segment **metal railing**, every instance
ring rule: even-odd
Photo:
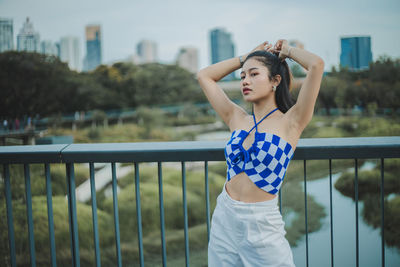
[[[16,252],[11,190],[10,164],[24,164],[25,188],[30,262],[32,267],[36,265],[35,244],[33,222],[30,174],[30,164],[37,163],[44,164],[46,185],[49,237],[51,260],[52,266],[56,266],[56,253],[54,229],[52,199],[52,190],[50,172],[50,163],[64,163],[66,167],[69,223],[72,261],[73,266],[80,266],[80,258],[76,204],[74,164],[79,163],[89,163],[93,233],[96,266],[100,266],[100,253],[94,163],[106,162],[111,163],[113,211],[115,238],[115,244],[117,259],[116,265],[122,266],[118,210],[116,168],[116,162],[134,162],[135,178],[135,190],[139,256],[140,267],[144,265],[140,188],[139,178],[140,176],[139,163],[146,162],[156,162],[158,170],[159,206],[163,266],[167,265],[166,256],[165,224],[162,167],[162,162],[181,162],[181,166],[185,254],[185,265],[189,265],[188,215],[186,193],[186,162],[197,161],[204,161],[205,195],[207,229],[208,239],[210,228],[210,209],[208,171],[208,161],[224,161],[224,142],[195,142],[122,143],[102,144],[84,144],[0,147],[0,162],[3,166],[3,173],[8,231],[9,258],[11,266],[16,266]],[[355,166],[356,240],[356,265],[359,266],[358,211],[358,159],[369,159],[373,158],[381,160],[381,248],[382,266],[385,266],[384,219],[384,158],[400,158],[400,137],[368,137],[364,138],[328,138],[300,139],[293,160],[304,160],[304,182],[306,260],[306,265],[309,265],[307,218],[307,183],[306,160],[329,159],[330,196],[331,266],[334,266],[334,260],[332,198],[332,173],[331,160],[336,159],[354,159]]]

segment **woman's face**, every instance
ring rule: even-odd
[[[250,58],[244,64],[242,68],[242,72],[240,73],[241,81],[241,90],[245,101],[252,102],[256,102],[264,98],[269,97],[275,93],[272,90],[272,88],[275,83],[269,80],[269,72],[268,68],[256,59]]]

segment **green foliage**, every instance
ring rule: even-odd
[[[208,168],[209,172],[212,172],[220,175],[224,177],[226,176],[226,172],[227,168],[226,162],[220,162],[214,163],[210,162]]]
[[[100,110],[94,110],[92,114],[93,120],[96,124],[98,123],[102,123],[107,117],[106,113],[104,111]]]
[[[9,166],[12,195],[12,199],[18,200],[25,199],[25,183],[24,166],[21,164],[13,164]],[[45,170],[43,164],[29,164],[30,175],[31,191],[32,196],[40,196],[46,194],[46,183]],[[66,169],[64,164],[50,164],[50,172],[52,191],[53,196],[62,195],[67,195],[66,180]],[[89,175],[88,167],[83,164],[74,164],[75,182],[77,186],[84,182]],[[0,188],[3,192],[4,183],[0,183]]]
[[[355,137],[388,136],[396,136],[400,135],[400,125],[398,117],[374,117],[354,116],[324,117],[314,116],[313,120],[308,125],[303,132],[301,138],[317,138],[340,137]]]
[[[335,97],[338,93],[338,92],[342,90],[346,87],[346,83],[338,78],[334,77],[324,77],[321,84],[321,88],[318,97],[317,107],[322,107],[326,109],[327,111],[327,115],[330,115],[330,109],[333,108],[337,107]]]
[[[376,169],[368,171],[360,171],[358,174],[358,191],[360,199],[364,199],[372,194],[380,194],[381,176],[381,171],[379,165]],[[398,171],[400,168],[400,159],[395,159],[387,161],[385,168],[387,168],[384,177],[384,188],[385,196],[396,192],[396,194],[400,193],[400,185],[398,181]],[[354,181],[355,178],[354,173],[344,172],[341,176],[335,183],[335,188],[343,194],[343,195],[354,198],[354,194],[355,190]]]
[[[152,168],[140,168],[140,176],[141,182],[140,186],[141,194],[141,207],[144,235],[151,233],[160,228],[159,224],[159,220],[154,220],[159,217],[158,196],[158,178],[156,169]],[[183,205],[182,198],[181,172],[177,170],[165,168],[163,171],[163,187],[165,218],[165,225],[167,229],[183,229],[183,211],[180,207]],[[126,177],[119,179],[119,186],[123,187],[118,196],[120,215],[120,220],[125,222],[121,225],[122,239],[125,243],[136,237],[137,227],[136,214],[134,181],[133,180],[134,174],[130,173]],[[188,223],[190,227],[204,223],[205,215],[204,172],[192,171],[188,171],[186,180],[187,186]],[[215,207],[215,200],[224,182],[224,178],[214,173],[210,172],[209,177],[211,208]],[[113,203],[111,198],[107,198],[102,201],[98,201],[100,208],[110,213],[113,209]]]
[[[56,57],[33,53],[12,51],[10,52],[0,53],[0,87],[3,95],[7,95],[7,98],[0,98],[0,113],[9,118],[21,117],[27,114],[34,115],[48,116],[60,113],[70,113],[80,110],[133,108],[142,105],[164,105],[174,103],[204,102],[205,98],[193,74],[176,65],[148,64],[137,66],[127,63],[116,63],[111,66],[102,65],[92,72],[86,73],[77,73],[68,69],[67,64],[62,62]]]
[[[149,139],[150,134],[153,128],[159,128],[164,125],[165,119],[165,115],[162,110],[154,108],[153,109],[146,107],[142,106],[137,109],[136,112],[135,116],[139,126],[143,127],[145,131],[141,133],[141,138],[145,139]]]
[[[67,64],[62,62],[57,58],[53,56],[49,56],[35,53],[10,51],[8,52],[0,53],[0,87],[2,91],[2,95],[7,96],[0,98],[0,114],[12,118],[21,117],[27,114],[33,115],[38,114],[42,116],[60,112],[63,113],[78,109],[80,101],[66,101],[69,99],[79,99],[79,83],[78,74],[69,70]]]
[[[329,109],[334,107],[347,108],[351,108],[356,105],[363,108],[366,114],[375,115],[377,108],[390,108],[395,110],[400,108],[400,68],[399,59],[394,60],[387,57],[381,57],[376,61],[371,63],[368,70],[357,72],[352,72],[345,68],[341,68],[339,72],[333,70],[329,76],[324,77],[321,86],[319,97],[321,103],[317,103],[317,107],[325,107],[329,116]]]
[[[91,128],[88,130],[87,137],[90,139],[94,141],[97,141],[100,137],[100,133],[101,131],[97,128]]]
[[[400,249],[400,231],[398,226],[400,225],[400,196],[398,195],[390,199],[386,199],[384,203],[384,214],[385,220],[384,224],[385,236],[384,234],[386,244],[390,246],[394,246]],[[363,200],[364,205],[364,209],[362,211],[362,215],[365,221],[366,221],[375,228],[381,228],[381,203],[379,200],[380,198],[378,194],[371,194]]]
[[[69,232],[67,200],[63,195],[59,197],[53,197],[53,213],[55,236],[57,265],[64,266],[71,264],[70,236]],[[32,197],[32,206],[35,240],[36,256],[38,265],[50,265],[50,251],[49,242],[46,197],[42,196]],[[93,231],[91,221],[91,207],[77,202],[77,216],[79,232],[79,239],[80,257],[82,265],[94,265],[94,246],[92,238],[87,238],[93,236]],[[30,264],[30,259],[25,255],[29,251],[26,212],[26,203],[13,201],[13,208],[14,226],[16,243],[17,265],[26,266]],[[98,209],[98,222],[100,238],[100,244],[105,247],[109,246],[113,244],[113,233],[109,226],[113,224],[111,216]],[[7,246],[8,242],[8,231],[2,231],[0,245],[0,265],[7,266],[8,262],[5,262],[9,251]],[[1,200],[0,210],[0,214],[6,214],[4,200]],[[6,220],[0,220],[0,229],[7,229]]]

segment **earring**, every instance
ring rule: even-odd
[[[273,90],[275,93],[276,89],[276,86],[273,86],[272,88],[272,92]]]

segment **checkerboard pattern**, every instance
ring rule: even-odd
[[[244,171],[249,177],[258,187],[271,194],[277,194],[282,184],[289,162],[293,156],[294,152],[290,144],[278,136],[270,133],[263,133],[255,132],[255,140],[251,147],[247,150],[242,146],[243,142],[249,134],[246,130],[237,130],[232,133],[231,138],[225,148],[225,155],[227,162],[227,179],[230,180],[236,175]]]

